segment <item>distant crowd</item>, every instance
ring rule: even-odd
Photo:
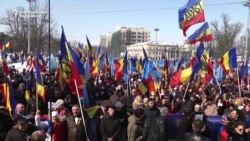
[[[101,72],[97,78],[90,78],[86,83],[88,93],[89,97],[90,107],[99,106],[92,118],[95,122],[96,127],[93,127],[88,113],[84,110],[89,107],[80,107],[77,96],[71,93],[69,86],[65,82],[62,87],[56,79],[54,70],[52,74],[46,73],[43,74],[43,80],[46,92],[46,97],[44,102],[39,96],[37,104],[35,85],[35,80],[31,80],[34,87],[31,91],[29,100],[25,96],[25,92],[27,88],[27,83],[22,79],[26,71],[20,72],[16,71],[14,66],[10,68],[10,75],[7,77],[4,73],[0,73],[0,84],[11,82],[14,93],[15,110],[10,113],[6,105],[6,100],[2,90],[0,96],[0,141],[42,141],[50,139],[54,141],[88,141],[92,140],[101,141],[167,141],[169,134],[169,125],[167,119],[168,114],[182,114],[184,115],[179,124],[176,141],[207,141],[211,140],[210,132],[207,126],[207,116],[214,115],[221,115],[223,127],[219,138],[222,141],[248,141],[247,136],[250,130],[246,125],[245,117],[250,115],[250,94],[247,86],[242,86],[240,93],[238,87],[230,77],[226,77],[217,85],[201,85],[197,88],[194,83],[180,85],[170,89],[168,84],[163,78],[159,84],[159,88],[155,94],[147,93],[143,94],[138,87],[141,80],[141,75],[131,75],[128,82],[122,81],[118,82],[111,76],[109,72]],[[54,102],[56,106],[48,110],[48,101]],[[50,112],[52,113],[50,118]]]

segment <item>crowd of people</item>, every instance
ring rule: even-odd
[[[36,90],[32,90],[30,99],[25,98],[26,83],[23,79],[25,72],[17,72],[13,66],[9,77],[5,77],[4,73],[0,73],[0,83],[12,82],[12,88],[14,91],[14,99],[16,104],[16,108],[11,115],[6,107],[6,101],[1,93],[0,98],[1,103],[0,110],[0,140],[5,141],[43,141],[46,139],[50,139],[54,141],[88,141],[92,140],[101,141],[167,141],[170,128],[166,117],[172,114],[182,114],[184,115],[180,122],[177,132],[176,141],[207,141],[211,140],[209,128],[207,128],[207,116],[214,115],[221,115],[223,128],[219,139],[222,141],[232,140],[233,141],[247,141],[247,135],[250,131],[245,119],[246,116],[250,115],[250,95],[246,86],[242,86],[239,92],[238,87],[230,77],[225,77],[223,81],[219,82],[220,86],[216,84],[202,85],[197,89],[193,83],[180,85],[173,88],[168,87],[167,79],[162,79],[158,91],[153,95],[149,93],[144,94],[139,90],[138,86],[141,81],[140,75],[131,75],[128,82],[118,82],[106,72],[101,72],[97,78],[91,78],[87,81],[86,86],[89,96],[90,106],[99,106],[93,117],[96,126],[93,129],[88,113],[84,110],[88,107],[83,107],[79,104],[77,96],[73,95],[66,83],[62,86],[60,86],[53,74],[44,73],[43,80],[46,92],[46,98],[44,102],[41,98],[36,99]],[[48,108],[48,101],[54,101],[55,105],[52,109]]]

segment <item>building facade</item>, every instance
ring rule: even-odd
[[[144,48],[147,54],[148,58],[153,59],[159,59],[163,57],[167,59],[172,59],[176,60],[180,58],[184,58],[185,59],[190,57],[191,56],[191,52],[190,48],[186,48],[186,46],[172,45],[165,43],[146,42],[144,43],[140,43],[127,46],[127,49],[128,57],[136,57],[140,58],[141,57],[143,58],[144,56],[142,48]]]

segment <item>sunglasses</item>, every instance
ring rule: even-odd
[[[244,131],[244,129],[237,129],[240,131]]]

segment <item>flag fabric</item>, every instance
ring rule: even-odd
[[[61,72],[59,73],[62,73],[63,77],[66,81],[70,88],[73,95],[77,95],[77,90],[78,88],[79,95],[82,96],[83,96],[82,91],[83,93],[83,79],[81,75],[84,75],[84,69],[80,62],[79,58],[78,60],[76,54],[70,46],[68,45],[64,31],[62,26],[62,29],[61,40],[60,45],[61,53],[59,57],[60,62],[62,63],[61,66]],[[75,84],[76,81],[76,86]]]
[[[193,81],[194,75],[199,71],[201,67],[201,63],[199,62],[196,63],[191,67],[185,69],[174,73],[171,81],[170,84],[171,87],[174,87],[183,83],[185,83]]]
[[[124,56],[123,59],[123,66],[122,71],[124,74],[128,74],[128,62],[127,55],[127,51],[126,51]]]
[[[204,7],[203,0],[189,0],[187,4],[181,8],[179,10],[179,26],[183,31],[183,35],[186,36],[186,32],[190,26],[191,26],[198,23],[206,21],[205,20],[204,11]]]
[[[143,48],[142,47],[143,50],[144,60],[148,60],[147,54],[145,49]]]
[[[123,76],[122,71],[122,67],[123,63],[122,65],[122,60],[120,60],[114,59],[114,73],[115,79],[116,81],[120,81],[121,80]]]
[[[178,62],[176,64],[175,68],[175,72],[179,71],[183,69],[183,59],[182,59],[178,60]]]
[[[99,72],[99,68],[98,70],[99,66],[99,65],[101,61],[99,57],[98,59],[94,61],[90,69],[90,72],[91,76],[97,76]],[[88,57],[88,59],[89,59],[89,58]]]
[[[149,60],[145,61],[145,62],[143,66],[142,73],[142,77],[141,75],[142,79],[143,80],[148,79],[148,78],[150,74],[153,70],[154,66],[153,62],[154,61]]]
[[[2,61],[2,67],[3,71],[6,75],[6,76],[10,74],[10,71],[5,59],[3,60]]]
[[[104,71],[106,72],[110,72],[111,71],[110,64],[110,59],[108,57],[108,53],[105,53],[105,58]]]
[[[196,62],[192,67],[192,71],[189,82],[192,82],[196,73],[199,73],[197,72],[201,69],[202,65],[200,62]]]
[[[136,61],[136,70],[140,73],[142,73],[142,65],[140,60],[138,58]]]
[[[138,89],[144,96],[148,90],[146,86],[141,82],[138,84]]]
[[[10,71],[8,66],[6,62],[7,54],[6,50],[5,49],[5,48],[0,47],[2,49],[0,49],[2,56],[2,67],[3,71],[6,75],[6,76],[10,74]]]
[[[220,64],[219,66],[217,63],[214,63],[214,71],[213,69],[214,75],[218,81],[222,81],[223,79],[223,70]]]
[[[89,56],[87,54],[86,60],[84,65],[85,71],[85,76],[88,80],[91,76],[90,71]]]
[[[91,106],[90,105],[89,95],[88,92],[86,84],[85,83],[83,90],[83,100],[84,108]]]
[[[192,73],[192,67],[190,67],[188,68],[174,73],[171,81],[170,86],[173,87],[177,85],[180,85],[181,83],[188,82],[190,79],[190,77]]]
[[[11,116],[12,115],[13,115],[15,111],[16,104],[14,98],[14,92],[12,88],[12,83],[10,82],[6,83],[4,83],[0,85],[1,90],[4,98],[5,104],[5,106],[8,110]]]
[[[213,65],[211,60],[209,59],[206,65],[206,71],[207,71],[205,75],[203,76],[202,77],[202,84],[206,85],[207,84],[210,82],[214,75],[213,70]]]
[[[36,66],[35,64],[36,62],[34,57],[32,56],[34,55],[29,55],[26,60],[26,70],[29,71]]]
[[[191,35],[188,37],[188,41],[190,44],[194,44],[199,41],[201,42],[205,42],[212,41],[212,36],[211,29],[210,29],[208,24],[206,21],[204,24]]]
[[[4,45],[2,44],[0,44],[0,49],[1,51],[4,47]]]
[[[36,64],[36,70],[37,68],[38,66],[41,72],[45,72],[46,70],[46,63],[43,57],[40,53],[37,53],[36,59],[38,60],[35,62],[39,64]]]
[[[136,65],[137,58],[132,58],[134,57],[130,58],[130,64],[129,62],[130,66],[130,69],[131,73],[136,73],[137,72]]]
[[[157,90],[155,86],[155,83],[152,77],[151,76],[147,76],[149,77],[145,80],[145,85],[147,88],[150,96],[153,97],[156,95]]]
[[[222,60],[223,68],[226,72],[227,71],[233,68],[237,68],[237,59],[236,48],[233,48],[231,49],[223,55]]]
[[[36,58],[36,66],[37,64],[36,69],[37,67],[36,72],[36,94],[40,96],[42,99],[44,103],[45,101],[45,91],[42,78],[41,74],[41,70],[39,69],[42,69],[38,66],[40,65],[39,62],[39,53],[37,53]]]
[[[32,91],[33,86],[34,72],[32,68],[30,71],[26,71],[23,77],[24,81],[26,82],[25,97],[25,98],[27,102],[30,98],[30,94]]]
[[[196,56],[197,57],[200,62],[202,57],[202,56],[205,50],[204,45],[203,43],[200,43],[198,49],[197,47]]]
[[[242,80],[246,78],[247,76],[248,78],[248,64],[245,62],[244,61],[239,69],[239,79]]]
[[[93,61],[94,57],[93,59],[92,46],[86,34],[87,46],[87,55],[89,55],[89,64],[92,65]]]

